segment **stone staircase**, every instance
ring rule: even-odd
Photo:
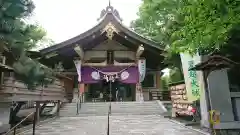
[[[79,109],[79,113],[77,116],[77,103],[68,103],[66,104],[61,108],[60,112],[60,116],[66,117],[83,116],[103,116],[107,115],[108,111],[108,108],[109,104],[105,103],[83,103],[81,104],[81,108]]]
[[[112,102],[111,105],[111,115],[155,115],[159,115],[164,113],[165,111],[162,107],[158,102],[159,101],[148,101],[146,102]],[[84,116],[106,116],[108,112],[110,102],[98,102],[96,103],[84,103],[81,105],[81,109],[79,110],[79,114],[77,115],[76,103],[68,103],[63,106],[60,111],[60,116],[65,117]]]
[[[110,115],[160,115],[160,114],[164,113],[164,111],[160,105],[157,101],[147,101],[145,102],[116,102],[112,103],[112,114]]]

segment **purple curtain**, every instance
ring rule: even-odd
[[[138,83],[139,79],[139,74],[137,66],[127,67],[121,67],[111,66],[98,68],[94,68],[87,66],[83,66],[81,69],[81,74],[82,82],[86,84],[95,83],[97,83],[104,79],[103,78],[104,74],[102,73],[101,72],[105,72],[105,73],[110,72],[121,72],[119,73],[118,74],[118,81],[122,82],[123,83],[133,84]],[[99,73],[99,75],[95,75],[98,73]],[[99,72],[97,71],[102,71],[100,72]],[[96,77],[93,77],[94,76]]]

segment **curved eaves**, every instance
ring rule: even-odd
[[[55,51],[58,49],[69,46],[75,44],[80,41],[92,35],[98,31],[102,30],[109,22],[113,23],[117,29],[122,32],[134,39],[137,40],[138,40],[144,44],[150,46],[159,50],[164,51],[164,48],[161,47],[161,44],[157,43],[142,36],[138,34],[132,30],[123,25],[121,21],[116,18],[113,13],[106,13],[106,15],[101,19],[99,23],[89,30],[75,37],[60,43],[49,47],[41,50],[39,51],[43,54],[44,54]]]

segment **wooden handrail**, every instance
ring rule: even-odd
[[[5,134],[3,135],[6,135],[10,133],[10,132],[16,128],[29,117],[36,112],[31,112],[30,114],[26,116],[26,117],[13,127]]]

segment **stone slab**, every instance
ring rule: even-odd
[[[122,116],[110,116],[110,135],[203,135],[203,134],[187,128],[178,124],[172,122],[162,116],[158,115],[126,115]],[[90,116],[88,117],[62,117],[52,122],[44,124],[36,129],[36,135],[77,135],[81,134],[82,135],[106,135],[107,131],[107,116]],[[23,135],[31,135],[32,133],[30,130]]]

